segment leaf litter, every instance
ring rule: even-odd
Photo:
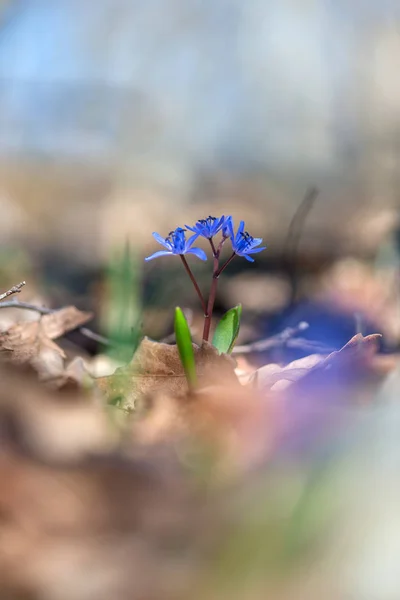
[[[90,321],[91,315],[70,306],[30,322],[19,322],[0,334],[1,374],[0,411],[3,451],[0,461],[0,476],[9,484],[0,488],[0,513],[5,516],[0,527],[0,588],[5,598],[27,593],[40,598],[57,597],[59,588],[64,586],[66,600],[104,600],[114,596],[125,600],[147,597],[186,597],[189,589],[193,598],[232,597],[231,592],[219,588],[223,571],[216,554],[228,560],[233,548],[248,544],[246,552],[257,554],[266,538],[277,542],[293,535],[289,520],[276,518],[293,494],[290,467],[287,475],[268,474],[268,480],[275,480],[276,505],[271,506],[270,494],[258,488],[265,483],[265,465],[280,454],[284,430],[295,441],[300,427],[308,435],[310,422],[284,413],[292,398],[298,404],[306,394],[319,402],[322,382],[325,390],[339,380],[343,390],[348,384],[347,373],[361,381],[374,370],[380,335],[354,336],[343,348],[328,355],[315,354],[286,365],[265,365],[241,381],[234,358],[215,349],[211,344],[193,345],[199,387],[189,390],[177,347],[143,338],[132,360],[107,377],[92,378],[86,361],[79,356],[68,362],[66,352],[54,340]],[[307,597],[335,597],[335,572],[326,571],[326,580],[315,596],[311,583],[298,572],[292,589],[283,583],[281,592],[265,580],[265,574],[276,565],[277,557],[267,556],[262,563],[263,598],[268,592],[277,598],[297,598],[300,590]],[[260,506],[243,513],[243,481],[248,494],[266,504],[270,512],[260,511]],[[196,588],[205,563],[211,565],[211,588]],[[247,515],[256,518],[257,535],[249,534]],[[240,537],[228,550],[224,545],[232,532]],[[120,411],[124,419],[116,421],[109,418],[110,411]],[[311,549],[296,539],[300,556]],[[297,473],[300,489],[307,489],[299,466]],[[254,565],[238,561],[254,575]],[[177,574],[176,557],[185,568]],[[101,537],[101,545],[91,540]]]

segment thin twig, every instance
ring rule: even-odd
[[[43,307],[15,299],[6,301],[0,303],[0,308],[17,308],[35,311],[41,314],[49,314],[56,311],[53,309]]]
[[[296,255],[304,226],[305,221],[310,212],[320,191],[315,187],[310,187],[306,192],[305,196],[296,210],[294,215],[290,223],[284,249],[284,253],[291,284],[291,288],[290,305],[292,305],[296,299],[298,283],[297,262]]]
[[[15,299],[7,301],[0,302],[0,309],[5,308],[16,308],[35,311],[42,315],[51,314],[56,312],[61,309],[52,309],[45,307],[36,305],[26,302],[21,302]],[[88,338],[101,344],[107,346],[118,346],[113,341],[101,335],[94,332],[86,327],[77,327],[76,329],[83,335]]]
[[[294,339],[289,339],[285,345],[287,348],[299,350],[310,353],[317,354],[329,354],[333,352],[338,350],[338,349],[320,342],[304,339],[306,338],[292,338]]]
[[[109,339],[85,327],[79,327],[78,330],[81,334],[88,338],[105,346],[114,347],[118,346],[117,345]]]
[[[26,285],[26,281],[23,281],[1,294],[0,295],[0,301],[14,294],[20,293],[22,288],[22,287]]]
[[[278,334],[262,340],[248,344],[234,347],[233,353],[240,354],[245,354],[264,351],[274,347],[286,345],[291,338],[292,338],[309,328],[309,323],[302,321],[295,327],[289,327]]]
[[[233,349],[233,354],[247,354],[261,352],[269,350],[273,348],[284,346],[287,348],[294,350],[300,350],[304,352],[322,354],[330,354],[338,349],[316,341],[308,340],[304,338],[296,338],[290,339],[285,342],[274,336],[273,338],[269,338],[249,345],[238,346]]]

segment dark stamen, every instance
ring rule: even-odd
[[[246,246],[252,243],[254,239],[246,230],[246,232],[242,232],[241,235],[243,239],[246,243]]]
[[[175,243],[175,241],[179,235],[180,234],[185,232],[187,230],[182,228],[177,228],[176,230],[170,231],[168,235],[165,239],[165,241]]]

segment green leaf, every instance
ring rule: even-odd
[[[104,302],[102,308],[102,328],[105,334],[112,342],[108,352],[109,356],[119,361],[129,362],[138,346],[141,336],[141,324],[142,312],[140,296],[140,270],[138,258],[131,250],[127,242],[125,248],[117,250],[113,254],[107,267],[105,285]]]
[[[177,345],[180,357],[185,373],[188,384],[191,389],[197,382],[194,353],[192,343],[190,331],[189,327],[184,314],[180,307],[176,307],[175,312],[175,319],[174,326]]]
[[[239,333],[240,324],[240,320],[242,312],[242,305],[240,304],[226,312],[217,325],[213,338],[212,343],[220,353],[231,353]]]

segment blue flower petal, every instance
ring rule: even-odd
[[[195,255],[200,259],[204,261],[207,260],[207,256],[203,249],[197,248],[193,248],[191,249],[190,249],[185,253],[189,254],[193,254]]]
[[[229,230],[227,231],[229,238],[230,236],[233,242],[234,236],[233,221],[232,217],[229,216],[226,220],[224,226]]]
[[[186,252],[189,251],[194,242],[196,241],[200,234],[196,232],[187,240],[186,245]]]
[[[187,229],[207,239],[211,239],[213,237],[224,227],[225,221],[225,216],[220,217],[218,218],[209,216],[208,218],[198,220],[193,227],[186,225],[185,226]]]
[[[236,236],[236,242],[240,240],[242,236],[244,230],[245,224],[244,220],[243,222],[242,220],[239,225],[238,230]]]
[[[145,261],[149,261],[153,259],[162,256],[170,255],[174,254],[170,251],[159,251],[149,256],[144,259]]]
[[[266,245],[265,247],[254,248],[247,251],[248,254],[251,254],[258,253],[266,249]]]
[[[253,238],[249,233],[244,231],[245,226],[245,222],[241,221],[236,233],[234,232],[233,221],[232,217],[228,217],[225,222],[224,227],[225,229],[230,231],[230,238],[233,252],[237,255],[244,258],[250,262],[255,262],[249,255],[258,253],[266,249],[266,246],[256,247],[263,242],[262,238]]]
[[[171,250],[171,244],[164,239],[161,235],[156,232],[153,232],[152,234],[155,240],[169,250]]]

